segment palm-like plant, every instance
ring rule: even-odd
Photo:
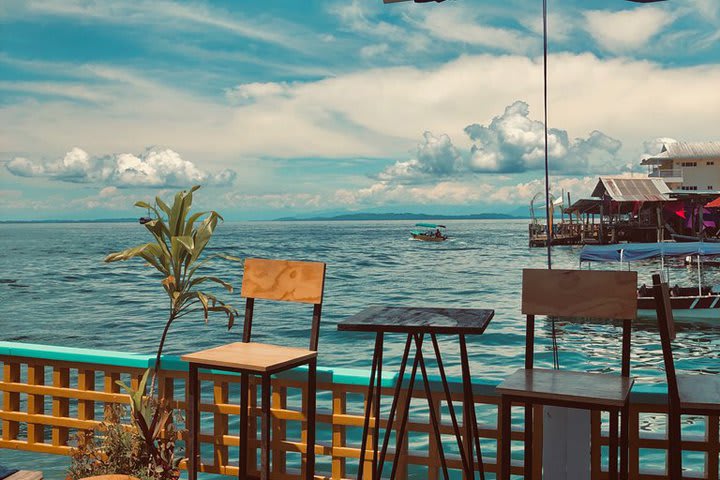
[[[152,211],[156,217],[144,224],[153,237],[155,241],[110,254],[105,259],[105,263],[127,260],[138,257],[159,271],[163,278],[161,283],[169,298],[169,314],[158,346],[150,391],[150,395],[154,394],[157,375],[160,369],[162,352],[169,329],[175,320],[189,314],[203,312],[206,323],[210,312],[222,312],[228,320],[228,329],[233,326],[237,310],[214,295],[200,290],[199,287],[207,282],[211,282],[221,285],[229,292],[233,291],[232,285],[222,279],[212,276],[199,276],[199,269],[218,257],[238,262],[240,259],[223,254],[215,254],[200,258],[211,238],[219,221],[223,218],[215,211],[200,212],[190,215],[193,193],[201,186],[194,186],[188,191],[181,191],[176,194],[172,206],[168,206],[160,197],[156,197],[154,206],[139,200],[135,206]]]

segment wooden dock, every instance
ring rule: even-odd
[[[5,478],[4,480],[42,480],[43,476],[42,472],[38,471],[21,470]]]

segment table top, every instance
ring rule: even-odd
[[[456,334],[482,334],[495,314],[493,309],[456,308],[404,307],[396,307],[375,305],[367,308],[343,321],[338,324],[338,330],[345,331],[378,332]]]

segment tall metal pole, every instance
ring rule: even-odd
[[[543,59],[544,73],[543,77],[544,81],[544,146],[545,188],[546,212],[547,235],[546,237],[547,243],[547,259],[548,269],[552,269],[552,258],[551,249],[553,236],[552,233],[552,227],[550,223],[552,205],[550,203],[549,167],[548,156],[548,100],[547,77],[548,52],[547,29],[547,0],[543,0],[543,43],[544,51]]]

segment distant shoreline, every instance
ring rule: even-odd
[[[0,220],[0,224],[66,224],[89,223],[137,223],[139,218],[118,218],[116,219],[99,219],[77,220],[63,220],[59,219],[39,220]]]
[[[376,214],[370,213],[358,213],[354,214],[346,214],[323,217],[284,217],[272,220],[276,222],[291,221],[381,221],[404,220],[485,220],[490,219],[497,220],[508,219],[506,220],[524,219],[529,217],[516,216],[507,214],[487,213],[460,215],[440,215],[401,213]]]
[[[530,217],[493,213],[487,213],[460,215],[438,215],[403,213],[385,213],[381,214],[367,213],[357,213],[355,214],[345,214],[330,216],[298,217],[285,217],[268,220],[253,220],[257,221],[286,222],[331,221],[411,221],[450,220],[511,220],[526,219]],[[107,223],[138,223],[138,218],[114,218],[109,219],[66,220],[58,219],[32,220],[0,220],[0,224],[84,224]]]

